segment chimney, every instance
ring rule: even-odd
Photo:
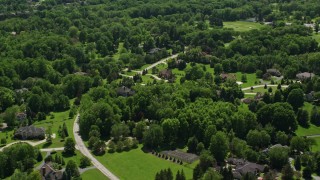
[[[46,173],[46,167],[44,165],[42,168],[42,176],[45,177]]]

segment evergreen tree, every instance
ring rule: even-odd
[[[296,170],[300,171],[301,169],[301,160],[300,156],[298,156],[295,158],[294,165]]]
[[[312,180],[312,171],[311,167],[308,166],[304,168],[303,171],[303,178],[306,180]]]
[[[283,168],[281,172],[282,172],[282,180],[293,180],[294,173],[292,169],[290,164],[286,164]]]

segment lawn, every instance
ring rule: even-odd
[[[297,130],[295,131],[296,135],[301,136],[312,135],[316,134],[320,134],[320,127],[315,126],[315,125],[312,124],[308,127],[310,128],[306,128],[299,126]]]
[[[244,88],[253,86],[257,85],[258,82],[259,84],[259,78],[258,80],[255,73],[250,73],[252,74],[246,74],[247,80],[247,82],[242,84],[241,87]],[[240,83],[242,78],[242,74],[241,72],[237,72],[236,75],[237,81],[240,81]]]
[[[320,43],[320,33],[316,34],[315,32],[312,37],[319,43]]]
[[[311,148],[312,152],[315,152],[320,151],[320,137],[314,137],[316,138],[312,138],[315,140],[316,144],[315,146],[312,146],[312,150]]]
[[[259,92],[263,93],[268,92],[269,87],[266,88],[268,89],[264,89],[264,87],[257,87],[259,88],[254,88],[251,92],[251,89],[243,91],[245,92],[243,93],[255,93]],[[277,87],[272,86],[271,89],[272,87],[272,92],[274,93],[277,89]]]
[[[110,154],[109,152],[102,156],[95,156],[103,165],[109,169],[116,175],[121,179],[140,180],[145,180],[154,179],[157,172],[158,172],[162,169],[172,168],[171,169],[174,175],[178,172],[176,171],[183,169],[187,179],[192,179],[193,169],[197,162],[195,162],[192,164],[180,165],[167,160],[164,160],[153,155],[148,153],[144,153],[141,149],[142,145],[139,145],[139,148],[132,150],[128,152],[116,153]]]
[[[5,144],[8,144],[12,142],[17,141],[13,139],[14,134],[14,130],[12,129],[8,129],[8,128],[3,131],[0,131],[0,139],[5,138],[6,138],[7,143]]]
[[[65,121],[68,131],[69,137],[74,138],[72,128],[73,130],[73,125],[74,119],[69,119],[69,109],[68,111],[60,112],[52,112],[51,114],[55,115],[54,116],[54,118],[52,120],[50,116],[47,116],[46,120],[40,121],[35,122],[33,125],[37,127],[43,127],[47,130],[50,126],[52,130],[53,131],[51,132],[56,134],[56,138],[52,139],[52,144],[48,146],[49,145],[45,144],[38,145],[42,148],[43,148],[63,147],[64,143],[60,137],[59,138],[58,132],[59,126],[62,126]]]
[[[233,22],[223,22],[224,28],[231,28],[235,30],[236,31],[245,32],[243,31],[248,31],[254,29],[260,29],[264,26],[262,24],[254,22],[237,21]]]
[[[152,76],[146,75],[141,76],[142,78],[142,83],[144,84],[153,83],[154,79]]]
[[[97,169],[92,169],[85,171],[82,175],[81,173],[81,178],[84,180],[94,180],[92,179],[101,180],[107,180],[109,179]]]
[[[304,102],[304,104],[303,109],[307,110],[309,113],[310,115],[313,107],[313,104],[312,104],[308,102]]]
[[[123,43],[119,43],[118,50],[117,48],[117,53],[114,54],[113,57],[116,61],[117,60],[120,58],[121,51],[123,48]]]

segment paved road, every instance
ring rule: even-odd
[[[257,85],[255,86],[251,86],[254,88],[264,87],[265,85]],[[249,90],[252,88],[250,87],[245,87],[247,88],[242,88],[242,91]],[[269,87],[276,87],[279,85],[267,85]],[[282,88],[286,88],[289,86],[287,85],[281,85]]]
[[[93,156],[92,155],[84,144],[84,143],[78,132],[79,132],[79,125],[78,123],[80,115],[78,113],[74,122],[73,131],[73,132],[76,144],[78,147],[81,153],[89,158],[94,166],[98,169],[106,176],[111,180],[119,180],[119,178],[117,177],[112,173],[105,167]]]
[[[152,68],[157,66],[158,65],[167,61],[170,59],[172,59],[178,57],[178,54],[173,54],[175,55],[172,55],[166,58],[160,60],[152,64],[151,65],[144,69],[142,70],[147,70],[152,69]],[[137,73],[142,74],[142,71],[137,71]]]

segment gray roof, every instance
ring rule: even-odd
[[[28,126],[22,127],[17,130],[16,131],[14,135],[15,138],[20,139],[44,139],[45,137],[45,132],[44,128],[38,128],[31,125],[32,126]]]

